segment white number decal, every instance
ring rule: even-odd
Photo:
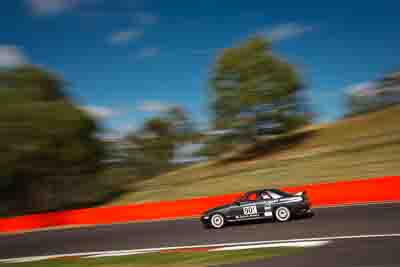
[[[257,211],[257,207],[255,206],[250,206],[248,207],[244,207],[243,210],[244,215],[253,215],[258,213]]]

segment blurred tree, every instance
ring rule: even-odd
[[[189,142],[193,141],[197,138],[197,133],[194,124],[190,118],[187,112],[182,108],[178,106],[174,106],[167,110],[164,115],[166,121],[170,124],[171,130],[171,134],[175,140],[176,143]]]
[[[9,214],[44,211],[76,206],[99,201],[104,195],[99,180],[96,176],[103,154],[103,146],[95,136],[98,129],[94,120],[81,110],[73,105],[65,93],[65,83],[58,77],[40,68],[29,66],[10,70],[5,70],[0,73],[0,104],[2,108],[0,112],[0,198],[2,202],[0,214]]]
[[[18,91],[25,96],[25,97],[35,101],[45,101],[68,100],[63,89],[66,84],[61,78],[54,74],[34,66],[27,65],[10,70],[4,70],[0,72],[0,86],[11,88],[18,88]]]
[[[128,148],[126,151],[128,155],[128,165],[135,170],[134,174],[139,180],[149,178],[169,169],[170,161],[173,157],[174,147],[174,140],[170,133],[171,125],[160,117],[156,117],[150,119],[145,122],[141,130],[131,133],[125,138],[127,143],[129,143]]]
[[[373,82],[370,82],[350,88],[350,89],[345,96],[346,98],[347,112],[345,116],[352,116],[360,114],[378,110],[386,107],[392,105],[400,103],[400,72],[395,72],[385,75],[383,78]]]
[[[149,135],[153,135],[156,137],[164,137],[162,136],[168,137],[171,135],[172,127],[171,123],[163,118],[161,117],[155,117],[145,121],[143,129],[144,133]]]
[[[372,109],[371,105],[372,101],[371,102],[371,97],[354,92],[351,92],[346,95],[346,100],[347,112],[346,116],[352,116],[363,113],[367,112]]]
[[[304,103],[301,98],[301,93],[304,88],[303,84],[292,66],[278,57],[274,56],[269,42],[260,37],[254,37],[236,47],[225,49],[217,59],[210,82],[211,92],[211,106],[213,113],[214,129],[240,129],[246,131],[239,131],[248,135],[253,135],[258,132],[253,130],[257,124],[273,123],[281,126],[284,132],[305,124],[308,120],[305,110]]]
[[[136,174],[144,179],[158,174],[162,172],[170,170],[173,166],[171,163],[174,157],[176,148],[184,143],[196,141],[199,137],[187,113],[180,107],[175,106],[169,109],[158,116],[150,118],[145,122],[139,131],[130,133],[126,139],[131,144],[128,152],[129,162],[129,166],[135,166]]]

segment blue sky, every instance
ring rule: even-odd
[[[69,92],[80,105],[101,117],[107,127],[123,131],[139,126],[146,117],[151,116],[171,105],[180,105],[187,109],[195,119],[205,124],[208,116],[207,105],[207,81],[212,64],[220,49],[234,45],[259,31],[274,39],[273,48],[275,53],[285,58],[297,67],[307,84],[313,111],[317,113],[320,121],[337,119],[343,112],[343,94],[349,87],[377,78],[400,67],[398,26],[400,21],[398,14],[400,3],[369,1],[310,1],[302,2],[222,0],[182,1],[108,0],[6,0],[1,2],[0,15],[0,66],[16,65],[28,62],[46,67],[63,75],[70,83]]]

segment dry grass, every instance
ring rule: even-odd
[[[286,150],[276,151],[269,154],[267,149],[263,156],[251,160],[224,164],[215,162],[203,163],[163,175],[141,183],[136,191],[125,195],[111,204],[124,204],[134,202],[165,200],[229,193],[249,190],[262,187],[276,187],[342,180],[400,174],[400,106],[394,106],[385,110],[347,119],[331,124],[319,126],[313,129],[314,133],[311,137]]]

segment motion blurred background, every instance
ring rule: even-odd
[[[400,79],[398,23],[399,4],[393,3],[348,1],[293,3],[289,7],[286,2],[203,1],[45,0],[3,1],[0,9],[1,27],[0,42],[0,217],[74,208],[193,197],[242,191],[263,187],[283,186],[400,174],[400,145]]]

